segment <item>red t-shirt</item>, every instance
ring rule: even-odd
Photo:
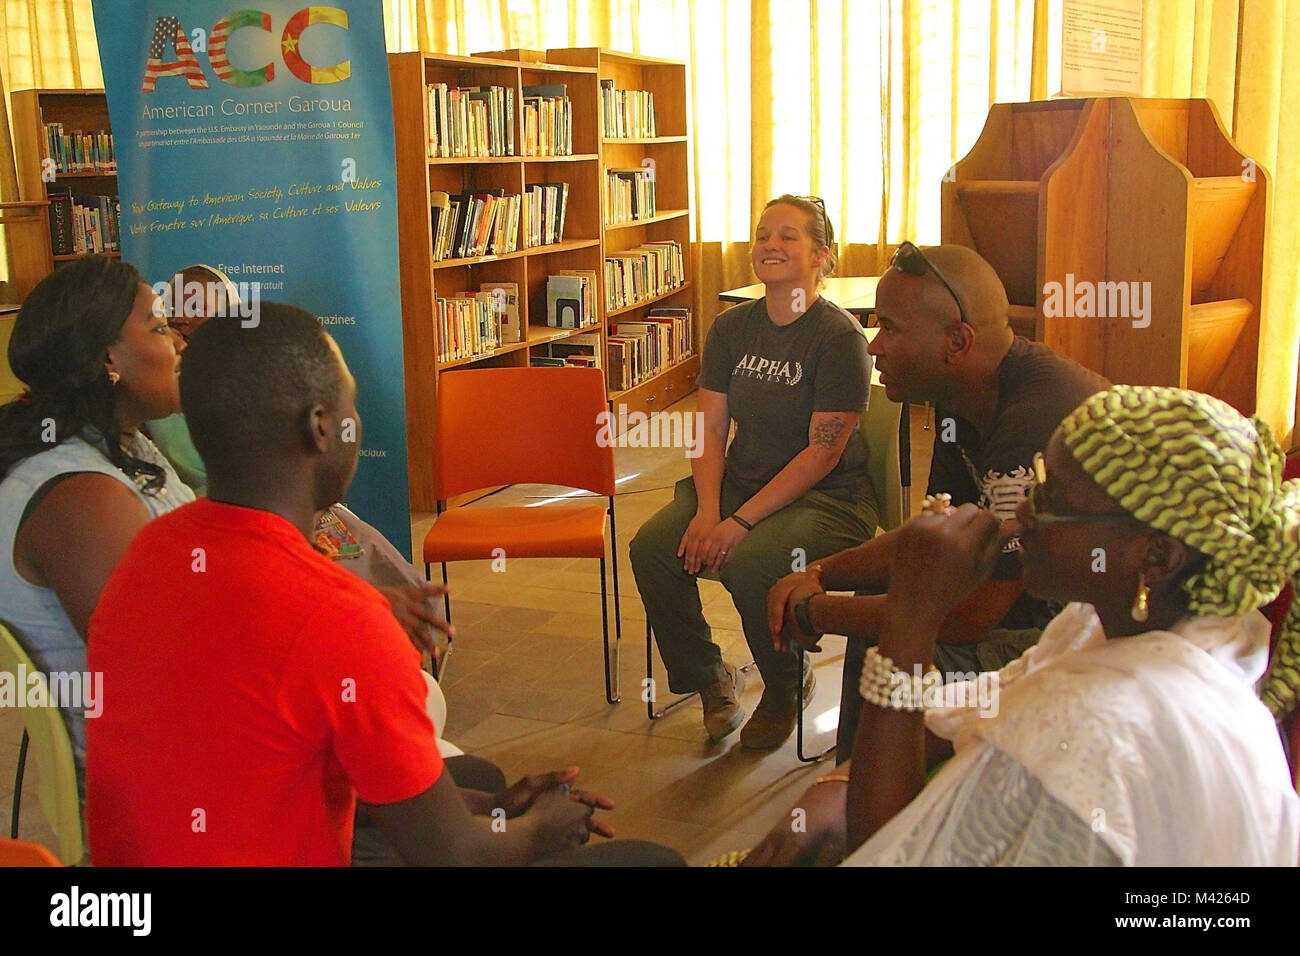
[[[92,861],[97,865],[348,865],[356,800],[382,805],[410,798],[429,788],[443,772],[416,652],[377,590],[315,552],[300,531],[279,515],[200,499],[151,522],[140,532],[115,570],[89,623],[88,667],[103,674],[103,714],[88,722],[87,823]]]

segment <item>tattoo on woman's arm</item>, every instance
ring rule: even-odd
[[[834,448],[838,444],[846,423],[838,419],[830,419],[818,423],[814,428],[810,444],[822,446],[828,448]]]

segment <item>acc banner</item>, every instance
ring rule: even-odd
[[[363,445],[348,504],[362,518],[377,527],[409,558],[410,529],[398,261],[393,118],[381,4],[371,0],[337,0],[325,6],[294,0],[94,0],[95,22],[119,169],[123,255],[152,283],[166,280],[188,264],[205,263],[222,269],[248,298],[288,302],[313,311],[337,340],[358,383]]]

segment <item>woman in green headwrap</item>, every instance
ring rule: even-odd
[[[1254,690],[1268,659],[1269,622],[1257,611],[1300,571],[1300,481],[1282,482],[1282,456],[1267,426],[1206,395],[1171,388],[1120,386],[1090,397],[1064,421],[1037,462],[1037,485],[1007,526],[974,506],[920,516],[902,529],[891,573],[885,636],[864,667],[863,696],[877,704],[864,710],[847,789],[846,838],[852,864],[1295,865],[1300,844],[1300,808],[1274,721],[1297,704],[1300,611],[1293,605],[1260,693]],[[938,628],[952,607],[987,575],[1003,541],[1017,532],[1024,551],[1024,586],[1037,596],[1069,603],[1044,632],[1038,645],[997,674],[997,700],[972,702],[971,685],[936,686],[917,675],[929,669]],[[923,737],[926,728],[954,741],[956,755],[924,788]]]

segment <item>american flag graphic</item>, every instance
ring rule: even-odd
[[[270,63],[261,69],[249,71],[236,68],[230,64],[226,51],[227,39],[236,31],[244,27],[256,27],[267,33],[271,32],[271,14],[252,10],[242,10],[220,20],[214,27],[210,35],[208,48],[209,60],[218,78],[227,83],[241,87],[250,87],[265,84],[274,79],[274,64]]]
[[[189,43],[179,19],[173,16],[165,16],[157,19],[142,87],[142,93],[153,93],[158,77],[183,76],[188,80],[191,89],[208,89],[208,84]],[[162,59],[163,51],[173,42],[178,60],[164,63]]]

